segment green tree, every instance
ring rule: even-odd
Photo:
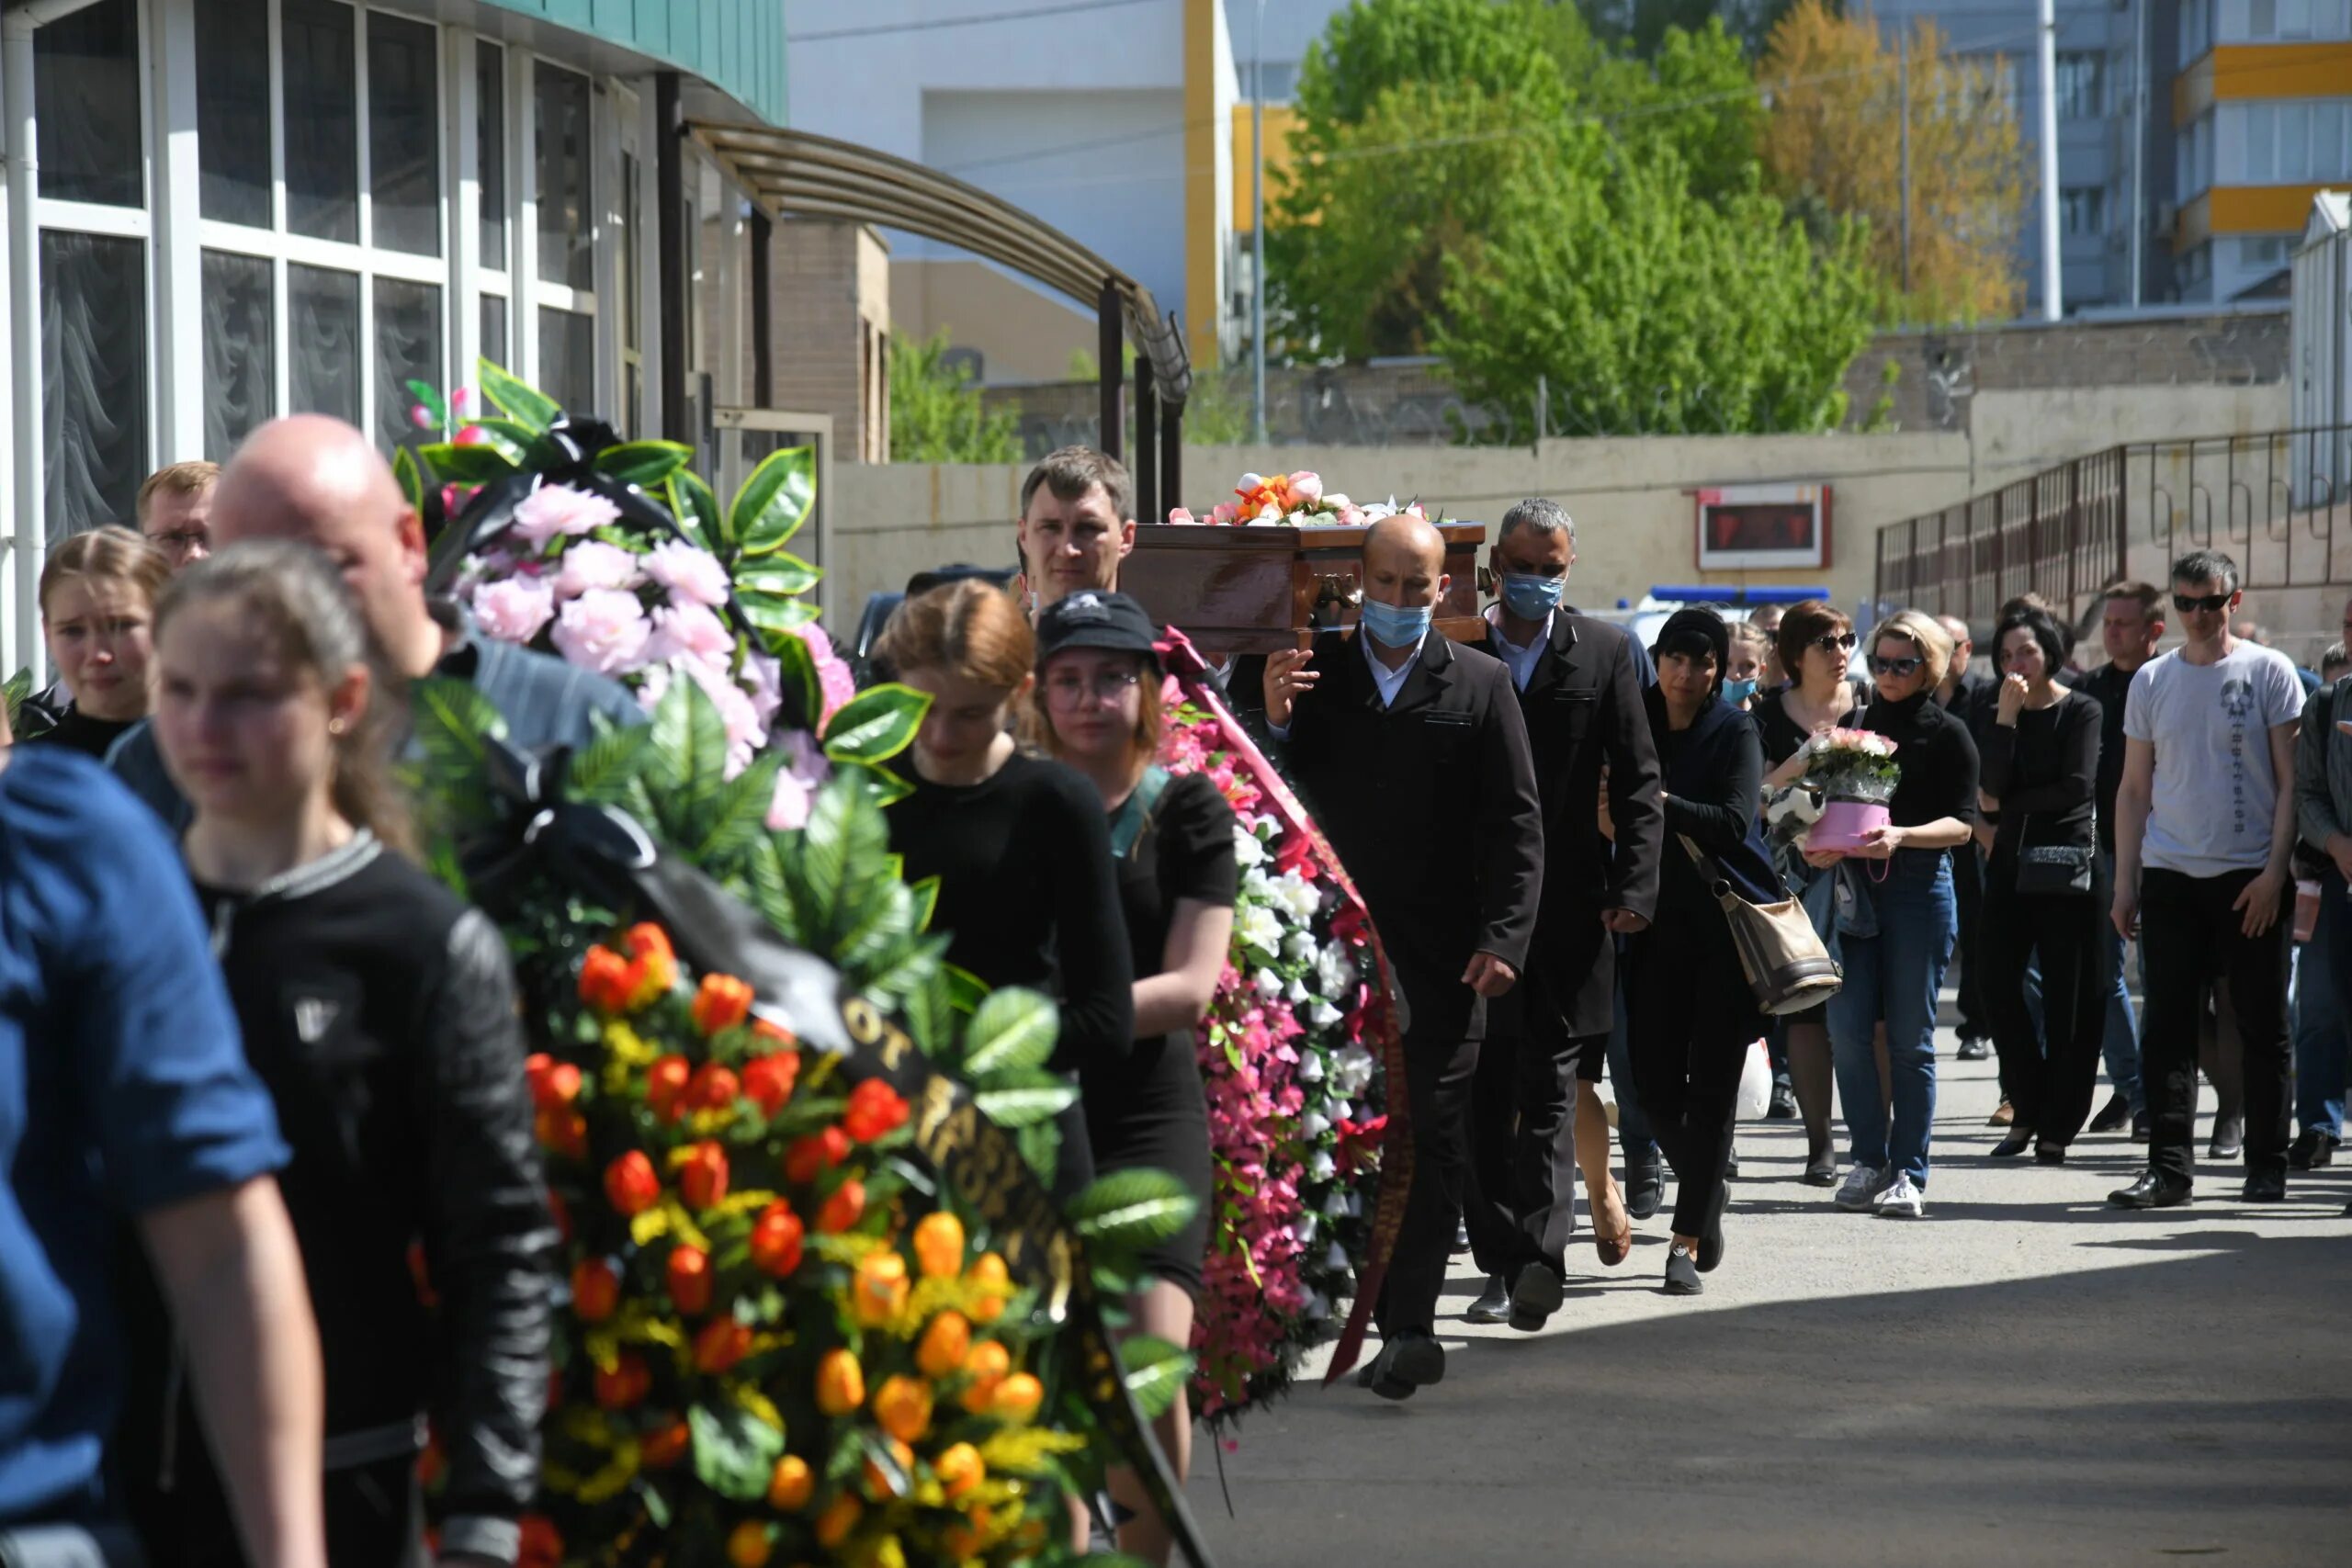
[[[946,363],[947,335],[944,329],[926,340],[893,335],[889,354],[889,434],[891,460],[898,462],[954,463],[1017,463],[1023,456],[1016,415],[1011,409],[989,411],[967,367]]]
[[[1574,8],[1528,0],[1367,0],[1336,15],[1301,68],[1292,177],[1276,194],[1269,247],[1271,284],[1293,351],[1351,356],[1428,352],[1445,322],[1448,261],[1468,262],[1495,233],[1510,190],[1555,155],[1557,140],[1575,127],[1596,128],[1636,157],[1675,156],[1696,199],[1724,200],[1751,186],[1760,112],[1741,46],[1713,21],[1697,32],[1669,31],[1651,62],[1637,61],[1600,44]]]
[[[1513,442],[1532,436],[1540,384],[1555,434],[1737,433],[1834,428],[1846,412],[1841,376],[1870,338],[1872,298],[1860,225],[1843,224],[1826,251],[1756,186],[1718,203],[1691,198],[1687,172],[1669,152],[1639,158],[1597,136],[1563,139],[1560,155],[1503,194],[1499,225],[1475,262],[1448,257],[1444,322],[1433,343],[1465,396],[1494,410]]]

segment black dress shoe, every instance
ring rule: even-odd
[[[1558,1310],[1564,1300],[1564,1280],[1549,1264],[1539,1260],[1527,1263],[1521,1270],[1510,1294],[1508,1322],[1514,1330],[1531,1333],[1542,1328],[1551,1314]]]
[[[2027,1151],[2034,1143],[2034,1133],[2030,1127],[2020,1124],[2014,1124],[2005,1138],[1991,1149],[1990,1154],[1993,1157],[2003,1158],[2014,1157]]]
[[[1726,1248],[1721,1213],[1717,1212],[1700,1238],[1696,1259],[1696,1267],[1701,1273],[1712,1272],[1720,1265]]]
[[[2208,1151],[2208,1159],[2217,1162],[2224,1162],[2239,1158],[2243,1151],[2244,1122],[2241,1115],[2225,1121],[2217,1120]]]
[[[2331,1165],[2337,1140],[2315,1129],[2306,1128],[2297,1138],[2289,1152],[2288,1161],[2291,1168],[2301,1170],[2318,1169]]]
[[[1433,1337],[1422,1333],[1406,1333],[1387,1341],[1366,1372],[1364,1380],[1374,1393],[1390,1401],[1409,1398],[1419,1387],[1442,1382],[1444,1372],[1444,1351]]]
[[[2066,1162],[2066,1145],[2044,1143],[2036,1148],[2036,1163],[2042,1166],[2064,1166]]]
[[[1454,1237],[1450,1250],[1452,1254],[1457,1255],[1470,1250],[1470,1242],[1466,1229],[1466,1223],[1458,1220]]]
[[[1766,1114],[1767,1120],[1793,1120],[1799,1116],[1799,1109],[1791,1087],[1784,1083],[1776,1083],[1772,1089]]]
[[[1666,1294],[1679,1296],[1693,1296],[1702,1293],[1704,1288],[1695,1258],[1677,1247],[1670,1247],[1665,1268],[1664,1289]]]
[[[1839,1179],[1838,1160],[1834,1149],[1825,1148],[1809,1155],[1801,1175],[1802,1184],[1819,1187],[1832,1187],[1838,1185]]]
[[[2114,1206],[2130,1209],[2148,1209],[2184,1205],[2190,1202],[2192,1185],[2185,1179],[2149,1171],[2143,1173],[2127,1188],[2110,1192],[2108,1201]]]
[[[2092,1117],[2086,1129],[2088,1133],[2101,1134],[2116,1132],[2128,1126],[2132,1117],[2128,1097],[2119,1091],[2111,1095],[2109,1100]]]
[[[1661,1156],[1654,1152],[1645,1157],[1628,1159],[1625,1201],[1630,1216],[1637,1222],[1654,1217],[1662,1204],[1664,1193],[1664,1180]]]
[[[2249,1172],[2242,1190],[2241,1201],[2250,1202],[2281,1202],[2286,1199],[2286,1176],[2282,1169],[2265,1169]]]
[[[1979,1061],[1988,1059],[1992,1055],[1992,1048],[1989,1042],[1980,1037],[1972,1036],[1960,1040],[1957,1052],[1957,1059],[1963,1061]]]
[[[1464,1311],[1464,1316],[1469,1322],[1490,1325],[1504,1322],[1510,1314],[1511,1297],[1503,1277],[1498,1274],[1488,1276],[1486,1289]]]

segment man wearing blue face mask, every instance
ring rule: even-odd
[[[1470,1184],[1464,1216],[1475,1258],[1488,1285],[1466,1315],[1532,1332],[1562,1301],[1566,1247],[1574,1232],[1575,1181],[1581,1164],[1595,1244],[1605,1265],[1621,1264],[1631,1252],[1633,1218],[1611,1174],[1610,1128],[1598,1090],[1615,1009],[1617,937],[1645,929],[1655,908],[1662,839],[1658,759],[1643,703],[1637,645],[1623,629],[1563,608],[1560,598],[1575,559],[1575,524],[1554,501],[1531,498],[1504,513],[1490,556],[1498,598],[1487,610],[1485,649],[1510,670],[1529,738],[1544,812],[1545,854],[1540,911],[1525,979],[1493,1006],[1472,1092]],[[1615,842],[1601,834],[1599,809],[1605,786]]]
[[[1431,623],[1447,586],[1442,536],[1423,517],[1408,513],[1378,521],[1363,542],[1362,635],[1326,630],[1310,649],[1270,655],[1263,682],[1267,725],[1294,781],[1356,882],[1385,945],[1400,990],[1415,1168],[1377,1315],[1385,1343],[1362,1380],[1385,1398],[1402,1399],[1443,1377],[1444,1355],[1432,1332],[1466,1168],[1465,1117],[1489,1000],[1510,992],[1526,963],[1543,882],[1544,817],[1526,730],[1508,669],[1485,652],[1452,644]]]

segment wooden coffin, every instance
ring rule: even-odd
[[[1181,628],[1201,649],[1217,653],[1261,653],[1308,646],[1315,630],[1355,625],[1359,615],[1361,549],[1368,526],[1230,526],[1138,525],[1135,549],[1121,568],[1120,586],[1140,602],[1156,621]],[[1478,610],[1477,553],[1487,536],[1481,523],[1445,522],[1436,525],[1446,543],[1446,569],[1452,582],[1437,606],[1437,628],[1458,640],[1476,642],[1485,635]]]

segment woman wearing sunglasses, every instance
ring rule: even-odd
[[[1844,985],[1827,1005],[1834,1062],[1855,1163],[1834,1200],[1841,1209],[1899,1218],[1923,1217],[1936,1086],[1933,1040],[1939,991],[1955,941],[1957,917],[1950,851],[1969,842],[1978,787],[1979,754],[1964,725],[1932,699],[1953,649],[1950,637],[1934,618],[1905,609],[1880,623],[1868,639],[1876,691],[1859,725],[1894,740],[1901,779],[1888,805],[1889,818],[1852,852],[1807,852],[1811,864],[1838,868],[1838,904]],[[1892,1115],[1883,1109],[1872,1030],[1885,1022]]]
[[[1795,783],[1805,772],[1804,748],[1814,735],[1848,724],[1864,700],[1845,672],[1857,640],[1850,619],[1826,602],[1806,601],[1787,609],[1776,631],[1779,663],[1792,674],[1791,684],[1760,698],[1756,716],[1769,773],[1763,783],[1766,794]],[[1826,1003],[1773,1021],[1782,1041],[1795,1101],[1805,1129],[1808,1150],[1802,1180],[1810,1185],[1833,1186],[1838,1179],[1830,1122],[1833,1077]],[[1789,856],[1781,867],[1826,942],[1832,935],[1831,874]]]

